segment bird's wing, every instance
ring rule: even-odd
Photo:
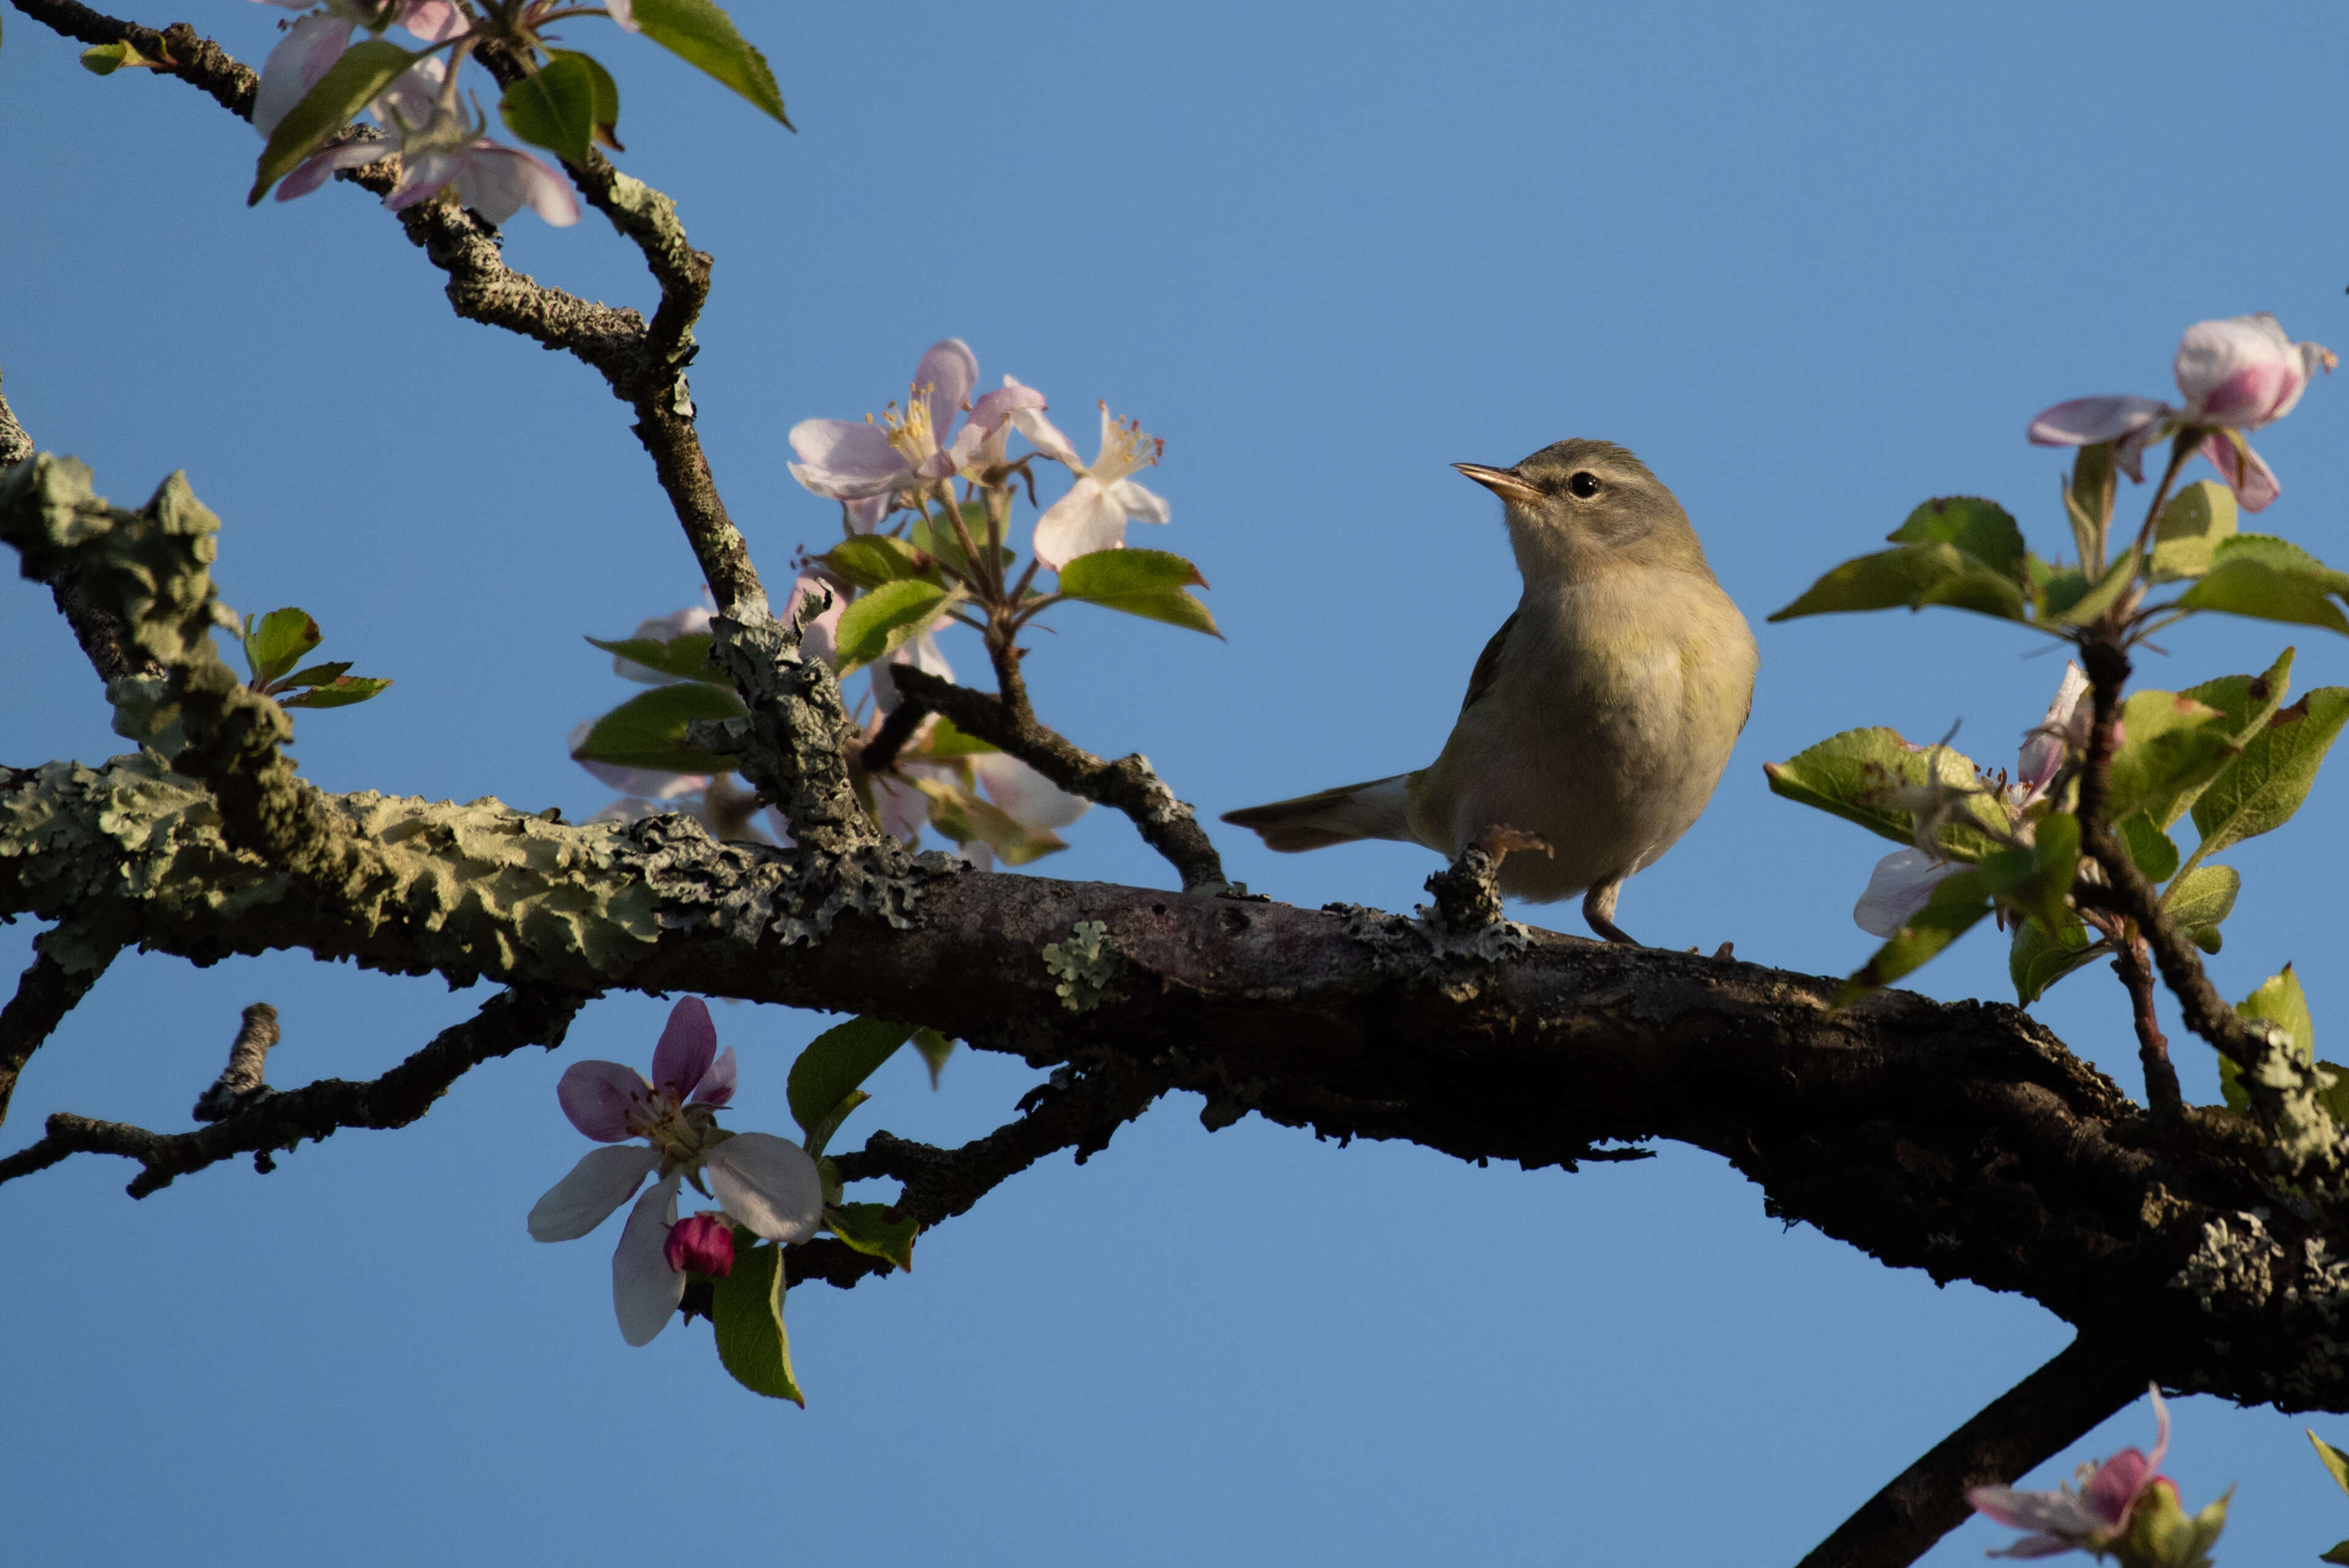
[[[1488,642],[1475,664],[1461,710],[1463,714],[1488,691],[1497,679],[1505,645],[1518,618],[1518,612],[1513,611]]]

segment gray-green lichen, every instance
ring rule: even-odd
[[[1062,1007],[1080,1014],[1097,1007],[1123,964],[1116,941],[1102,921],[1077,921],[1070,937],[1044,946],[1040,953],[1047,969],[1059,981],[1055,988]]]
[[[1464,934],[1453,932],[1430,918],[1423,905],[1414,919],[1359,905],[1332,904],[1324,907],[1326,912],[1343,916],[1345,935],[1369,950],[1375,967],[1385,972],[1420,972],[1428,958],[1475,965],[1492,965],[1525,954],[1533,944],[1532,929],[1518,922],[1503,919]]]
[[[2205,1315],[2243,1327],[2205,1340],[2213,1355],[2234,1358],[2236,1332],[2255,1333],[2292,1351],[2281,1370],[2253,1375],[2263,1394],[2288,1408],[2302,1408],[2334,1399],[2349,1370],[2349,1260],[2334,1259],[2322,1237],[2307,1237],[2290,1246],[2269,1228],[2270,1211],[2252,1210],[2219,1217],[2204,1224],[2194,1252],[2169,1282],[2169,1288],[2188,1293]]]
[[[2322,1182],[2337,1171],[2342,1161],[2341,1131],[2321,1100],[2334,1075],[2300,1052],[2286,1029],[2271,1021],[2245,1020],[2245,1026],[2263,1043],[2260,1061],[2241,1073],[2239,1081],[2250,1097],[2254,1113],[2270,1132],[2272,1156],[2280,1171],[2297,1179]]]

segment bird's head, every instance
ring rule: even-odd
[[[1683,570],[1711,576],[1701,545],[1676,498],[1631,452],[1604,441],[1572,439],[1555,442],[1506,469],[1461,462],[1454,468],[1502,497],[1517,561],[1526,580],[1586,580],[1612,571],[1644,567]]]

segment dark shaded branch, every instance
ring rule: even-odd
[[[217,1123],[244,1107],[256,1096],[267,1092],[264,1080],[267,1054],[282,1039],[277,1010],[266,1002],[249,1004],[242,1013],[240,1029],[231,1046],[229,1062],[219,1078],[199,1097],[190,1114],[194,1120]]]
[[[101,680],[109,683],[130,675],[160,677],[161,668],[134,649],[119,617],[82,593],[78,571],[61,568],[48,582],[56,606]],[[16,419],[4,396],[0,396],[0,472],[35,456],[36,444]],[[0,1096],[0,1114],[5,1114],[5,1096]]]
[[[1064,1071],[1022,1101],[1023,1116],[983,1137],[949,1151],[876,1131],[861,1151],[833,1156],[843,1181],[895,1178],[905,1184],[893,1208],[918,1220],[925,1232],[968,1210],[993,1189],[1052,1153],[1073,1147],[1078,1164],[1106,1147],[1115,1129],[1145,1111],[1164,1088],[1152,1076],[1118,1064],[1086,1074]],[[891,1265],[832,1241],[819,1241],[791,1249],[786,1257],[792,1281],[818,1280],[845,1288],[868,1276],[887,1272]]]
[[[32,456],[35,450],[35,443],[18,421],[5,395],[0,393],[0,469],[9,467]]]
[[[901,697],[897,705],[885,718],[871,740],[864,744],[858,758],[858,766],[864,773],[874,774],[890,771],[902,749],[931,711],[925,705],[909,698]]]
[[[2184,1113],[2183,1094],[2157,1016],[2155,981],[2143,943],[2126,931],[2116,947],[2113,967],[2129,993],[2148,1104],[2158,1121],[2173,1122]]]
[[[1138,753],[1111,763],[1081,749],[1029,715],[1013,713],[999,698],[965,688],[905,664],[892,670],[892,678],[905,696],[946,717],[960,730],[982,739],[1030,764],[1061,789],[1120,811],[1133,822],[1143,839],[1178,871],[1185,892],[1216,892],[1229,888],[1217,854],[1188,805],[1177,799]]]
[[[71,0],[11,0],[16,9],[63,36],[94,46],[122,42],[132,44],[144,57],[166,61],[160,73],[178,78],[203,90],[231,112],[250,120],[259,76],[183,22],[160,31],[109,16]]]
[[[119,950],[114,943],[89,943],[82,965],[69,970],[57,960],[45,943],[23,974],[10,1001],[0,1011],[0,1121],[4,1121],[19,1075],[28,1060],[101,977]]]
[[[364,1081],[322,1079],[295,1091],[262,1094],[244,1108],[199,1131],[174,1135],[63,1113],[49,1116],[42,1140],[0,1161],[0,1182],[37,1170],[77,1152],[109,1153],[138,1160],[143,1168],[126,1189],[132,1198],[142,1198],[171,1184],[176,1178],[243,1153],[254,1153],[260,1168],[271,1169],[270,1151],[291,1147],[305,1138],[320,1140],[343,1128],[393,1129],[419,1120],[458,1077],[477,1065],[530,1044],[559,1046],[573,1018],[593,994],[521,985],[491,998],[473,1018],[441,1032],[434,1040],[378,1078]]]
[[[1971,1514],[1964,1492],[1972,1486],[2010,1483],[2072,1444],[2144,1390],[2147,1381],[2132,1363],[2078,1339],[1954,1431],[1886,1486],[1802,1560],[1797,1568],[1906,1568]]]

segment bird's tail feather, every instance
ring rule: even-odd
[[[1255,830],[1268,848],[1281,852],[1297,852],[1368,837],[1416,842],[1410,826],[1409,781],[1409,774],[1329,789],[1304,796],[1224,813],[1222,821]]]

